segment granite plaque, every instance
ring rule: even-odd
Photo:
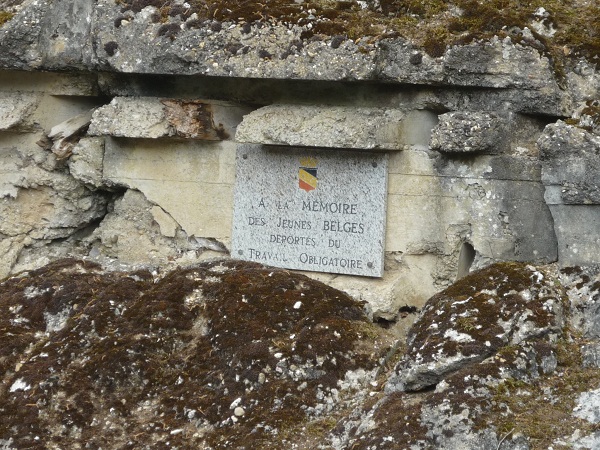
[[[328,150],[308,148],[272,147],[241,145],[237,149],[232,238],[232,257],[279,267],[301,270],[379,277],[383,276],[387,185],[387,154],[340,150]]]

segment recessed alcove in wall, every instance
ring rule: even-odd
[[[457,280],[467,275],[469,272],[475,258],[476,252],[474,248],[471,244],[467,242],[463,242],[460,250],[458,262],[457,275]]]

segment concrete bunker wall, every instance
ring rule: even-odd
[[[199,77],[53,73],[0,71],[0,147],[1,175],[0,276],[31,268],[61,256],[87,257],[111,264],[143,265],[190,264],[209,257],[229,255],[237,145],[261,146],[266,145],[387,152],[389,161],[384,277],[379,279],[315,273],[310,274],[367,302],[376,317],[393,320],[402,306],[421,306],[427,298],[470,270],[495,261],[512,260],[569,265],[595,262],[600,243],[597,236],[598,210],[593,181],[574,166],[584,157],[595,162],[600,144],[598,136],[539,112],[535,114],[505,100],[499,90],[336,82],[235,79]],[[571,158],[555,149],[566,132],[570,136]],[[560,187],[574,185],[588,194],[565,196]],[[568,216],[574,212],[586,220],[572,222]],[[579,242],[586,242],[585,251],[576,251]]]

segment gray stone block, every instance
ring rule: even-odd
[[[96,3],[85,0],[55,0],[42,20],[39,47],[42,56],[42,64],[47,69],[83,68],[88,66],[93,52],[91,32]]]
[[[507,150],[510,146],[509,126],[510,118],[494,113],[457,111],[440,115],[438,124],[433,130],[430,143],[430,147],[434,150],[447,153],[486,153],[491,154],[500,153]]]
[[[598,180],[600,179],[600,136],[575,126],[569,125],[562,121],[547,126],[537,143],[540,150],[540,157],[542,164],[542,182],[551,190],[547,200],[552,204],[600,204],[600,189]]]
[[[600,251],[600,183],[600,136],[575,126],[569,125],[561,120],[554,124],[548,125],[537,142],[539,148],[542,167],[542,181],[546,188],[545,199],[550,207],[554,222],[554,226],[558,241],[559,263],[563,266],[597,264]]]
[[[550,209],[554,222],[554,226],[558,242],[558,258],[560,265],[564,267],[598,263],[600,252],[600,205],[550,205]]]
[[[520,89],[537,90],[545,89],[547,94],[553,91],[558,91],[559,87],[554,80],[554,71],[548,59],[540,56],[539,52],[534,48],[530,46],[515,45],[510,38],[501,39],[494,37],[489,42],[471,44],[462,46],[454,46],[448,49],[444,58],[444,75],[449,84],[484,87],[505,88],[515,87]]]
[[[337,106],[297,105],[285,105],[279,104],[264,107],[245,116],[237,131],[236,138],[238,142],[262,144],[314,147],[380,150],[400,150],[409,145],[427,146],[432,127],[437,123],[437,117],[434,113],[425,111],[408,111],[396,109]]]
[[[78,180],[83,182],[87,185],[98,188],[106,186],[102,180],[103,174],[104,144],[104,139],[99,137],[81,139],[73,148],[72,155],[68,160],[69,171],[72,176]]]
[[[169,136],[170,132],[164,113],[164,106],[155,98],[149,97],[145,98],[114,98],[109,105],[102,107],[94,112],[88,134],[93,136],[106,135],[118,137],[149,138],[155,138]]]

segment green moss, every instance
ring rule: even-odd
[[[474,317],[459,317],[456,322],[456,326],[459,331],[468,332],[472,332],[476,330],[477,322],[476,318]]]
[[[575,335],[568,339],[559,341],[552,349],[556,354],[558,365],[557,370],[553,373],[526,381],[510,377],[503,380],[494,390],[490,410],[481,418],[485,423],[493,416],[499,434],[504,434],[510,431],[523,433],[528,436],[533,450],[537,449],[541,450],[551,447],[556,439],[572,435],[577,428],[583,435],[596,431],[596,426],[586,421],[575,418],[572,414],[578,394],[591,389],[600,384],[600,371],[596,368],[583,368],[580,348],[582,343]],[[514,352],[508,346],[503,353],[507,355]],[[544,348],[537,345],[536,350],[543,353]]]
[[[446,49],[450,42],[449,39],[450,34],[448,28],[441,26],[430,29],[427,35],[424,39],[422,44],[424,49],[430,56],[435,57],[440,57],[445,53]]]
[[[583,366],[583,358],[582,356],[579,341],[568,341],[562,340],[557,343],[556,350],[557,363],[559,367],[566,368],[578,368]]]
[[[10,20],[14,17],[14,14],[9,12],[0,10],[0,27]]]
[[[585,434],[595,431],[594,426],[586,421],[573,417],[572,413],[578,393],[583,392],[588,389],[591,384],[597,385],[599,378],[597,370],[576,370],[560,376],[554,376],[547,379],[526,385],[508,380],[503,384],[501,390],[494,396],[494,402],[499,405],[494,412],[499,433],[507,432],[511,430],[522,433],[529,437],[533,450],[540,450],[550,448],[556,439],[572,435],[576,428]]]

